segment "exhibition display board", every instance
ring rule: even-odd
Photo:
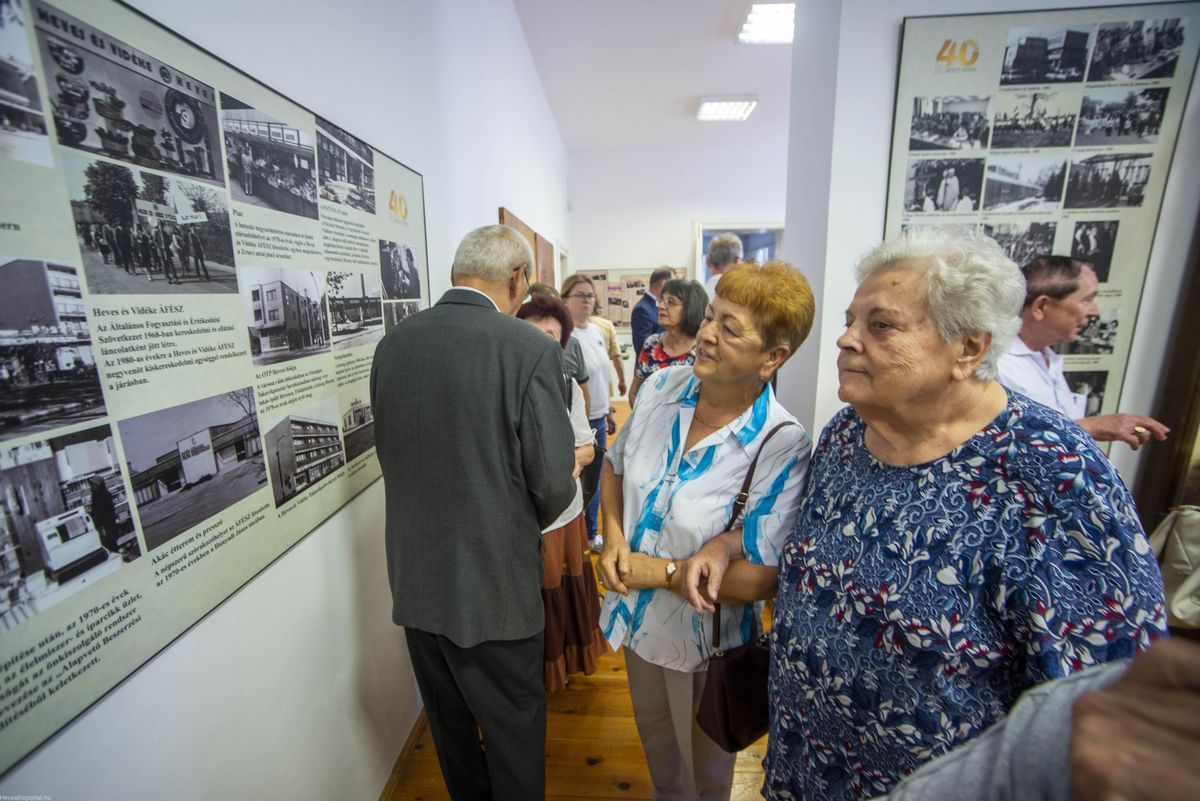
[[[7,770],[380,476],[367,386],[375,345],[389,328],[429,302],[422,175],[114,0],[10,0],[0,5],[0,584],[0,772]]]
[[[1099,279],[1098,314],[1073,342],[1060,345],[1068,385],[1086,398],[1085,415],[1116,412],[1162,199],[1195,69],[1200,38],[1200,2],[1029,12],[910,18],[905,19],[893,136],[885,234],[911,226],[976,227],[995,239],[1018,265],[1045,253],[1090,260]]]

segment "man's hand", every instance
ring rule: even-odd
[[[1090,416],[1075,421],[1097,441],[1121,441],[1129,445],[1135,451],[1153,437],[1159,441],[1164,441],[1171,430],[1154,418],[1120,412],[1114,414]]]
[[[696,554],[689,558],[683,570],[683,585],[682,592],[691,605],[699,612],[713,612],[723,578],[731,561],[742,556],[741,533],[739,529],[721,534],[707,541]]]
[[[624,397],[627,393],[627,386],[625,381],[623,377],[621,377],[618,382],[618,397]]]
[[[1200,645],[1173,638],[1157,641],[1149,650],[1134,659],[1127,673],[1108,687],[1081,696],[1074,704],[1070,753],[1071,782],[1075,801],[1110,801],[1114,799],[1136,799],[1148,801],[1193,801],[1200,797]]]
[[[624,582],[624,578],[631,573],[631,550],[625,538],[610,531],[605,533],[603,548],[597,563],[600,575],[601,586],[608,590],[615,591],[623,595],[628,595],[629,589]]]
[[[609,412],[606,416],[606,430],[608,435],[611,436],[615,434],[617,429],[615,412]],[[624,389],[622,385],[622,394],[624,394]]]

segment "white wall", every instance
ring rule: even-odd
[[[3,793],[41,793],[56,799],[367,799],[377,797],[418,713],[419,705],[401,630],[393,627],[384,564],[382,483],[362,494],[3,778]],[[492,0],[406,0],[355,0],[332,4],[306,0],[210,0],[202,4],[157,0],[133,0],[134,5],[271,86],[424,174],[432,291],[435,298],[449,286],[449,266],[457,241],[468,229],[497,221],[497,207],[504,204],[549,238],[567,243],[566,154],[511,3]],[[170,64],[171,53],[156,53]]]
[[[884,225],[888,162],[903,16],[956,14],[987,9],[966,7],[955,0],[803,0],[797,20],[810,19],[817,28],[809,37],[835,67],[836,97],[831,115],[825,112],[827,87],[812,78],[811,60],[798,50],[793,57],[792,132],[785,255],[821,275],[823,319],[802,350],[808,370],[785,373],[781,393],[792,409],[813,408],[814,431],[818,431],[843,404],[837,399],[836,340],[855,286],[851,269],[857,260],[881,239]],[[1148,270],[1121,401],[1123,410],[1149,412],[1153,403],[1200,200],[1196,188],[1200,183],[1200,92],[1193,87],[1182,123],[1171,176],[1166,188],[1157,237]],[[811,138],[827,137],[831,142],[829,182],[824,185],[812,185],[813,170],[800,160],[810,154],[797,148],[797,128],[803,127]],[[799,254],[789,250],[802,244],[790,232],[804,228],[813,217],[828,214],[823,261],[808,262],[803,255],[819,254],[818,245],[810,242]],[[1142,457],[1117,444],[1111,458],[1131,487]],[[1042,10],[1046,4],[1037,0],[1005,0],[1004,11]],[[1122,4],[1105,0],[1056,0],[1054,8]],[[821,9],[827,5],[840,7],[840,17]]]
[[[777,147],[758,147],[753,149],[612,151],[572,153],[569,160],[569,196],[571,207],[571,270],[613,269],[652,269],[663,265],[692,268],[695,259],[694,223],[779,223],[784,217],[786,181],[786,144],[781,140]]]

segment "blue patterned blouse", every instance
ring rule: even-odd
[[[1024,689],[1090,665],[1132,655],[1166,632],[1161,577],[1128,492],[1108,460],[1086,433],[1058,413],[1011,391],[1006,409],[983,430],[945,456],[923,465],[892,467],[873,458],[863,445],[864,423],[851,407],[841,410],[823,431],[813,456],[797,525],[784,546],[772,636],[771,725],[764,792],[767,799],[863,799],[882,794],[921,764],[974,737],[1004,715]]]

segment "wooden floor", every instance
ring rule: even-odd
[[[547,771],[546,801],[603,801],[607,799],[651,799],[653,790],[632,715],[623,657],[610,653],[602,658],[597,672],[590,676],[572,678],[566,689],[548,696]],[[398,766],[381,797],[381,801],[448,801],[431,736],[426,728],[420,735],[408,759]],[[761,763],[765,754],[766,738],[740,754],[736,765],[732,801],[757,801],[762,781]]]

